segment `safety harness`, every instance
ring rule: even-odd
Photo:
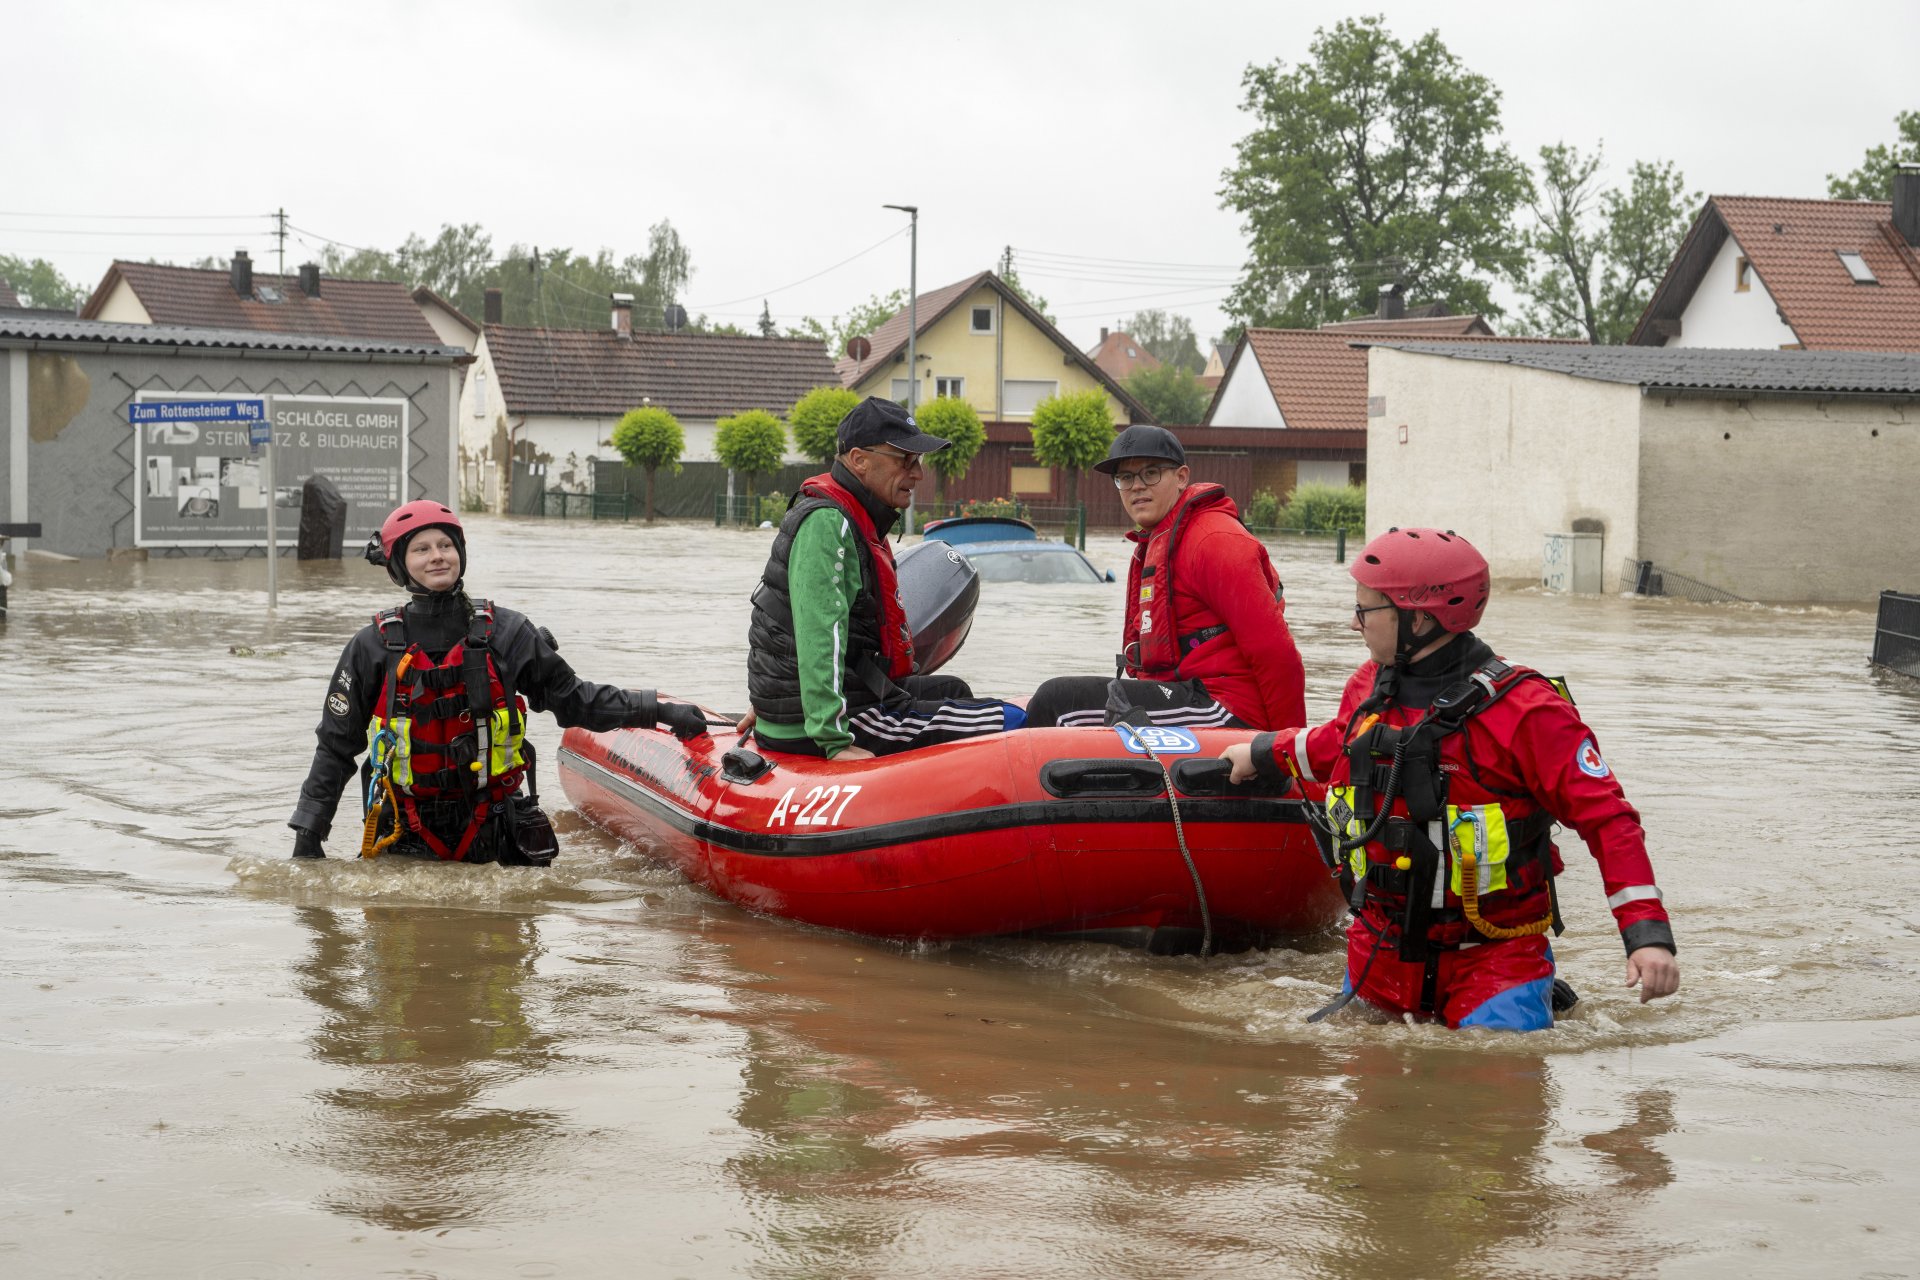
[[[467,635],[437,663],[408,638],[404,609],[387,610],[373,617],[392,665],[370,720],[367,813],[361,856],[377,856],[396,840],[404,826],[441,860],[464,860],[486,824],[517,790],[529,764],[524,742],[526,704],[500,676],[490,650],[495,617],[490,601],[475,601]],[[451,845],[433,829],[452,825],[423,820],[422,806],[436,817],[465,818],[460,836]],[[392,830],[384,839],[377,834],[382,818],[391,818]]]

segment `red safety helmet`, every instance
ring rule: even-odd
[[[1482,617],[1490,594],[1489,566],[1483,556],[1461,536],[1449,530],[1395,527],[1368,542],[1350,568],[1351,576],[1359,583],[1382,593],[1398,608],[1428,612],[1443,630],[1454,633],[1469,631]]]
[[[424,528],[439,527],[446,529],[453,540],[459,553],[463,577],[466,563],[464,530],[456,513],[443,503],[429,499],[420,499],[403,504],[388,516],[366,550],[369,562],[383,565],[396,585],[410,587],[404,564],[404,544],[412,534]]]

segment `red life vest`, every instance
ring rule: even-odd
[[[1545,680],[1564,698],[1564,686],[1537,672],[1494,660],[1472,674],[1468,708],[1450,716],[1441,704],[1461,686],[1443,692],[1433,708],[1387,707],[1374,716],[1370,699],[1355,710],[1346,732],[1347,745],[1328,783],[1325,804],[1335,834],[1348,838],[1368,831],[1379,811],[1379,791],[1391,766],[1391,756],[1378,753],[1388,740],[1414,725],[1427,721],[1428,752],[1409,752],[1387,822],[1374,840],[1349,852],[1338,869],[1357,914],[1363,902],[1391,919],[1404,911],[1409,893],[1425,890],[1434,909],[1415,912],[1428,926],[1402,953],[1481,940],[1463,911],[1464,853],[1472,855],[1477,886],[1475,910],[1490,927],[1528,926],[1556,916],[1550,881],[1564,868],[1550,838],[1553,819],[1524,789],[1506,790],[1486,780],[1470,749],[1469,723],[1524,680]],[[1356,787],[1355,760],[1367,761],[1365,783]],[[1425,858],[1434,860],[1430,873],[1414,874]]]
[[[888,678],[898,680],[913,673],[914,667],[912,636],[900,595],[896,567],[889,545],[881,535],[863,502],[828,473],[822,473],[802,482],[801,491],[810,496],[830,501],[842,511],[860,533],[868,547],[875,574],[874,594],[880,610],[879,629]]]
[[[491,813],[517,791],[526,768],[523,745],[527,704],[518,694],[510,694],[500,678],[490,648],[494,617],[489,601],[477,601],[469,634],[437,663],[407,638],[403,608],[374,615],[391,659],[368,726],[374,776],[391,784],[399,805],[395,821],[402,821],[442,860],[462,860]],[[452,848],[420,818],[418,800],[464,802],[473,806],[462,834]],[[478,699],[471,687],[485,681]]]
[[[1147,533],[1130,535],[1139,543],[1130,566],[1124,651],[1129,676],[1158,680],[1179,680],[1181,661],[1197,646],[1226,632],[1224,624],[1184,632],[1177,611],[1174,574],[1179,542],[1190,521],[1203,512],[1224,510],[1224,514],[1237,519],[1237,508],[1222,485],[1213,483],[1189,484],[1172,511]],[[1268,568],[1269,588],[1278,585],[1278,576]]]

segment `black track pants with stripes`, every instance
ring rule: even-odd
[[[1040,686],[1028,703],[1028,727],[1077,727],[1106,725],[1112,685],[1116,684],[1130,705],[1144,709],[1154,725],[1196,728],[1247,727],[1208,694],[1200,680],[1169,682],[1132,679],[1113,680],[1096,676],[1071,676],[1049,679]]]

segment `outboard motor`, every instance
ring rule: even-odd
[[[956,655],[968,636],[979,596],[978,573],[967,557],[944,542],[924,541],[908,548],[896,558],[897,575],[906,618],[913,638],[917,675],[935,673]]]

